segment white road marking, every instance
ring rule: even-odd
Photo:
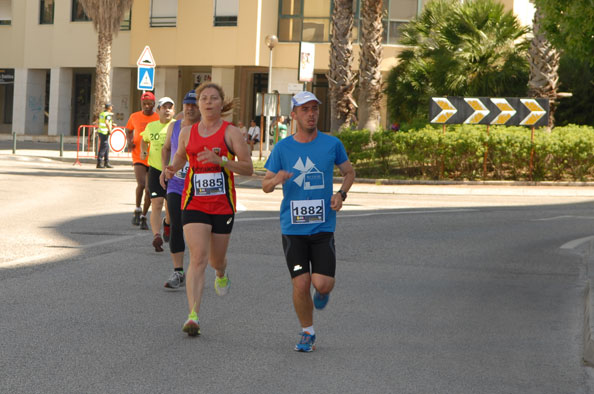
[[[547,218],[534,219],[531,221],[548,221],[564,219],[570,218],[575,219],[581,219],[594,220],[594,216],[583,216],[565,215],[560,215],[562,216],[558,216]]]
[[[582,245],[586,243],[594,240],[594,236],[590,236],[582,238],[581,238],[567,242],[560,247],[560,249],[565,250],[574,250],[578,248]]]
[[[345,219],[353,217],[360,217],[384,215],[395,215],[418,214],[447,213],[470,212],[474,212],[479,210],[477,209],[438,209],[436,210],[429,209],[425,210],[403,211],[395,211],[387,212],[383,211],[369,212],[357,214],[339,214],[339,219]],[[243,218],[236,219],[236,222],[262,221],[275,220],[279,220],[279,215],[271,217]]]
[[[478,211],[478,209],[427,209],[428,210],[394,211],[389,212],[383,211],[379,211],[354,214],[341,214],[338,216],[342,219],[361,217],[384,215],[400,215],[423,214],[446,213],[473,212]],[[64,253],[57,253],[54,255],[49,255],[46,253],[37,255],[25,257],[5,262],[0,264],[0,269],[5,268],[19,266],[26,266],[38,264],[46,262],[53,258],[59,258],[64,257]],[[81,245],[68,246],[68,250],[83,250],[106,245],[114,244],[142,236],[148,235],[148,233],[143,232],[138,234],[107,239],[89,244]],[[236,222],[247,222],[264,221],[279,220],[278,214],[274,216],[247,218],[236,218]]]

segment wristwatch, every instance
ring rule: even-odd
[[[228,157],[226,156],[222,156],[221,158],[222,160],[221,167],[225,167],[228,161]]]
[[[338,190],[337,193],[340,193],[341,196],[343,201],[345,201],[347,197],[347,193],[341,190]]]

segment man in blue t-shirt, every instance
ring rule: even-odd
[[[319,132],[317,128],[320,102],[312,92],[303,91],[292,97],[292,110],[291,115],[297,125],[297,133],[277,142],[265,165],[267,172],[262,183],[263,192],[272,192],[278,184],[283,184],[283,199],[281,204],[280,217],[283,247],[293,284],[293,301],[295,310],[302,327],[299,341],[295,347],[295,351],[310,352],[315,349],[315,331],[313,327],[313,308],[322,309],[326,306],[335,281],[336,256],[334,242],[334,233],[336,225],[336,212],[340,210],[355,177],[355,172],[347,156],[344,146],[338,138]],[[336,164],[344,178],[341,187],[335,194],[333,190],[333,171]],[[315,290],[312,302],[310,290],[312,283]]]

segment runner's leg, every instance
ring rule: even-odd
[[[217,277],[223,277],[225,274],[227,263],[226,254],[228,246],[230,239],[230,234],[219,234],[213,233],[210,244],[210,256],[209,263],[215,270]]]
[[[205,277],[205,270],[208,264],[212,225],[201,223],[188,223],[183,226],[183,230],[189,250],[190,258],[189,266],[186,275],[186,288],[188,301],[189,313],[193,310],[198,314],[199,312]]]
[[[145,166],[136,163],[133,167],[136,179],[137,185],[135,193],[136,201],[136,208],[140,208],[142,200],[142,197],[145,192],[146,184],[146,179],[147,171]]]
[[[296,313],[302,327],[308,327],[313,326],[313,303],[310,292],[311,284],[311,278],[309,273],[305,273],[292,279],[293,289],[293,302]]]
[[[150,191],[148,185],[148,168],[145,168],[145,173],[144,180],[145,184],[144,191],[144,204],[142,212],[143,215],[146,216],[150,207],[151,203]]]
[[[160,234],[161,230],[161,222],[162,220],[161,215],[163,207],[164,201],[164,197],[156,197],[151,199],[152,209],[150,217],[150,223],[153,235]]]

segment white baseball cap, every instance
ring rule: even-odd
[[[311,101],[317,101],[321,105],[321,101],[312,93],[308,91],[301,91],[291,98],[291,108],[297,107]]]
[[[158,100],[157,108],[159,108],[166,103],[170,103],[173,105],[174,105],[174,101],[169,97],[163,97]]]

